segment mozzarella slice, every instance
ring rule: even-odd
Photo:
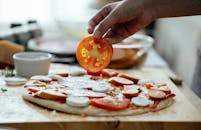
[[[137,83],[139,80],[140,79],[132,75],[121,73],[117,76],[133,81],[135,83]]]
[[[124,88],[122,92],[124,95],[124,96],[129,97],[133,97],[138,95],[140,91],[139,90],[138,88],[140,87],[136,87],[131,85],[127,85],[125,86],[124,87]]]
[[[4,79],[7,85],[12,85],[10,86],[14,85],[18,86],[16,85],[22,85],[26,83],[27,81],[27,79],[19,77],[8,77]]]
[[[149,79],[140,79],[137,84],[142,85],[144,85],[148,83],[154,83],[154,81]]]
[[[136,97],[133,97],[131,100],[131,101],[134,105],[139,106],[148,106],[154,104],[154,101],[150,100],[145,96],[141,95],[140,95]]]
[[[167,86],[163,86],[161,87],[152,87],[151,89],[164,91],[170,91],[170,90]]]
[[[166,95],[163,91],[157,90],[149,90],[148,93],[149,97],[155,99],[162,99],[166,97]]]
[[[88,106],[89,102],[89,98],[87,97],[81,97],[71,96],[67,98],[66,101],[67,104],[74,107],[84,107]]]
[[[110,86],[105,82],[100,82],[100,84],[99,82],[97,86],[93,86],[92,89],[93,91],[98,92],[107,92],[110,88]]]
[[[101,71],[102,75],[105,76],[112,77],[113,76],[117,76],[118,74],[119,73],[114,70],[110,69],[105,69]]]
[[[110,82],[116,85],[129,85],[134,84],[134,82],[130,80],[120,77],[113,77],[109,79],[109,83]]]
[[[64,81],[64,78],[63,77],[58,75],[51,74],[49,75],[48,76],[48,77],[54,80],[63,81]]]
[[[145,87],[141,87],[140,89],[142,93],[148,93],[148,89]]]
[[[63,94],[64,92],[65,94],[79,97],[92,97],[97,98],[104,97],[107,95],[104,93],[96,92],[90,91],[92,90],[78,89],[71,89],[73,88],[69,89],[61,90]]]
[[[121,92],[129,94],[135,93],[138,93],[139,91],[139,90],[130,86],[124,87],[124,90]]]
[[[75,76],[79,76],[87,74],[86,73],[86,71],[80,68],[78,68],[70,70],[69,74],[70,72],[70,75]]]
[[[134,89],[138,89],[142,87],[143,86],[135,85],[124,85],[124,89],[132,89],[130,88]]]
[[[34,80],[36,80],[48,82],[52,81],[52,79],[47,76],[41,75],[36,75],[38,76],[33,76],[29,79]]]

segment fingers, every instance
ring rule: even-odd
[[[147,25],[140,22],[137,21],[139,20],[134,20],[130,22],[129,22],[112,29],[113,30],[108,31],[106,35],[104,37],[108,39],[111,44],[114,44],[120,42],[124,39],[132,35],[138,31],[146,26]]]
[[[97,25],[101,22],[99,21],[101,21],[111,12],[112,8],[111,9],[110,5],[103,7],[89,22],[88,29],[88,33],[91,34],[93,33],[96,26]]]

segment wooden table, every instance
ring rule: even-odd
[[[1,127],[4,126],[14,127],[14,128],[31,130],[46,129],[50,130],[59,129],[78,129],[82,130],[87,129],[92,130],[96,129],[97,130],[101,129],[108,130],[116,129],[120,130],[127,129],[132,129],[138,130],[145,129],[147,130],[152,129],[166,130],[173,129],[177,130],[182,129],[192,129],[201,130],[201,112],[196,108],[200,107],[201,102],[195,95],[188,91],[184,89],[182,90],[183,87],[178,87],[173,84],[168,77],[173,74],[167,67],[154,68],[152,67],[145,67],[141,69],[119,70],[119,71],[131,74],[137,76],[141,78],[148,78],[157,81],[166,82],[170,87],[172,91],[176,94],[175,101],[171,106],[167,108],[157,112],[152,112],[140,115],[132,116],[105,117],[94,117],[88,116],[84,118],[80,116],[68,114],[57,112],[54,115],[54,111],[43,108],[23,100],[21,96],[22,92],[22,86],[10,87],[12,86],[7,86],[2,82],[0,80],[1,87],[5,87],[8,91],[0,94],[0,123]],[[62,69],[68,71],[74,69],[74,66],[66,66],[59,64],[52,64],[51,69],[52,72],[57,71]]]

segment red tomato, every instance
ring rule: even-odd
[[[67,97],[67,95],[65,95],[59,92],[52,90],[42,90],[41,92],[36,94],[37,96],[45,99],[56,100],[65,100]]]
[[[34,93],[44,89],[44,87],[27,87],[27,88],[29,91]]]
[[[96,107],[105,109],[115,111],[123,110],[127,108],[128,108],[130,101],[130,99],[125,98],[121,100],[114,98],[109,99],[107,98],[95,98],[91,100],[91,105],[95,106]]]
[[[112,45],[105,39],[101,38],[102,39],[95,39],[92,35],[81,40],[77,48],[76,53],[76,57],[80,65],[91,74],[96,73],[94,74],[100,73],[100,71],[107,67],[110,62],[112,57],[113,51]]]

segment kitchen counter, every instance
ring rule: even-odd
[[[8,91],[0,94],[0,127],[7,126],[19,129],[26,129],[31,130],[46,129],[50,130],[59,129],[63,130],[66,129],[87,129],[92,130],[95,128],[97,130],[101,129],[108,130],[116,129],[121,130],[126,129],[130,130],[132,129],[139,130],[144,129],[149,130],[153,129],[166,130],[172,129],[177,130],[185,129],[200,130],[201,128],[201,100],[190,90],[186,87],[184,83],[181,85],[175,85],[168,77],[177,77],[168,67],[166,64],[160,64],[160,67],[148,66],[148,65],[140,69],[135,69],[135,68],[124,70],[119,70],[120,72],[124,72],[130,74],[135,75],[141,78],[148,78],[157,81],[162,82],[166,82],[172,91],[176,94],[175,101],[171,106],[160,111],[146,113],[141,115],[131,116],[100,117],[86,116],[88,117],[82,117],[78,115],[74,115],[58,112],[41,107],[26,101],[22,99],[22,94],[23,86],[14,86],[16,87],[7,86],[4,82],[2,77],[0,80],[0,87],[5,87]],[[51,64],[51,71],[66,70],[74,69],[74,66],[59,64]]]

